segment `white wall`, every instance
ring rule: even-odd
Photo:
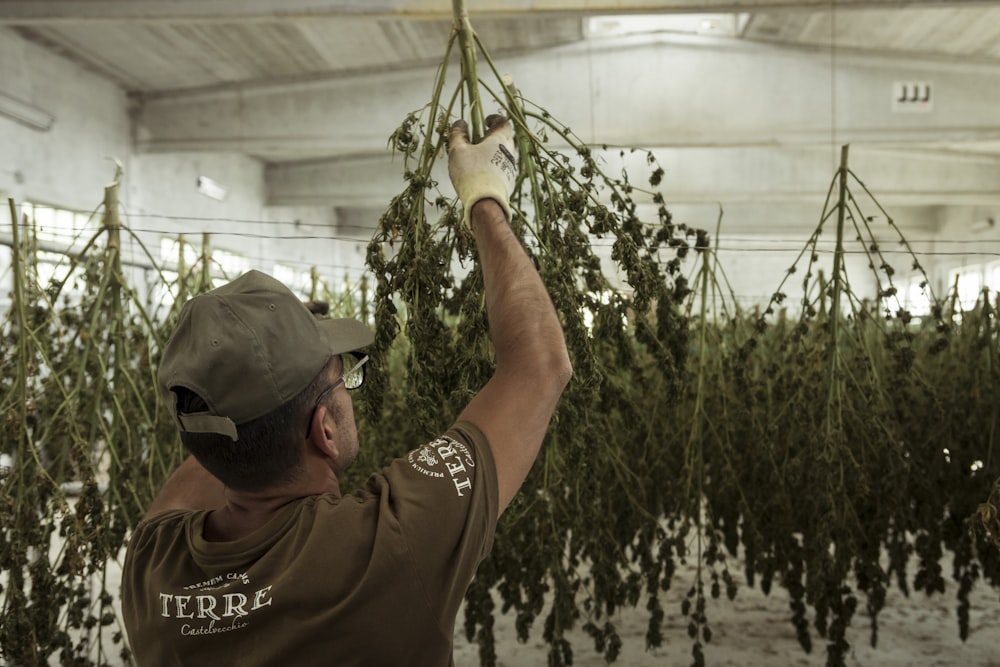
[[[126,222],[159,262],[161,238],[184,234],[188,241],[200,247],[203,232],[211,233],[211,247],[242,255],[250,267],[273,272],[276,262],[305,274],[316,264],[323,280],[332,285],[342,285],[345,273],[360,274],[364,259],[354,243],[336,240],[336,213],[328,207],[267,208],[263,163],[241,154],[183,153],[138,154],[134,151],[128,96],[117,85],[5,29],[0,29],[0,94],[36,108],[55,118],[49,130],[39,130],[0,114],[0,195],[19,204],[27,201],[69,210],[92,211],[102,202],[104,187],[114,179],[117,159],[124,171],[119,194]],[[197,192],[197,178],[207,176],[226,188],[225,200],[218,201]],[[124,243],[125,255],[140,263],[148,263],[138,243]],[[9,283],[9,249],[0,249],[0,282]],[[5,201],[0,238],[10,239],[11,229]]]
[[[100,199],[103,187],[112,180],[115,168],[109,156],[129,162],[129,121],[125,94],[120,88],[64,59],[26,41],[7,29],[0,29],[0,93],[43,110],[55,118],[49,131],[36,130],[0,114],[0,146],[4,147],[0,164],[0,191],[20,201],[28,199],[69,208],[91,209]]]

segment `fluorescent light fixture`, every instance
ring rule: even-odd
[[[593,38],[659,33],[674,33],[694,35],[736,36],[740,21],[740,14],[660,14],[644,15],[632,14],[630,15],[608,15],[589,18],[586,27],[587,36]]]
[[[199,176],[197,180],[197,186],[198,192],[210,198],[220,201],[224,201],[227,195],[227,190],[218,183],[212,179],[204,176]]]
[[[39,131],[49,131],[56,120],[54,115],[38,107],[0,92],[0,114]]]
[[[986,217],[974,221],[971,226],[971,231],[979,233],[993,229],[996,223],[994,217]]]

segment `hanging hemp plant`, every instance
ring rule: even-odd
[[[992,543],[996,547],[1000,550],[1000,478],[998,478],[992,488],[988,498],[984,503],[980,504],[977,510],[981,523],[981,528],[985,535]]]
[[[58,659],[62,664],[91,665],[121,664],[128,656],[116,611],[117,566],[128,530],[133,527],[163,480],[179,463],[182,452],[174,426],[157,399],[154,381],[159,345],[174,320],[156,321],[126,278],[122,257],[123,238],[141,247],[151,267],[152,258],[119,220],[118,181],[107,186],[100,214],[100,228],[77,253],[63,257],[49,279],[41,279],[39,253],[30,219],[20,220],[11,201],[13,298],[0,336],[0,406],[3,452],[12,458],[12,466],[0,473],[0,568],[5,576],[0,595],[0,657],[5,664],[46,664]],[[182,296],[197,282],[197,278],[179,280]]]
[[[968,636],[968,594],[977,578],[1000,581],[1000,560],[968,526],[998,462],[990,455],[995,447],[996,416],[982,407],[997,399],[998,377],[993,360],[998,347],[990,308],[962,314],[932,296],[925,274],[923,282],[933,304],[929,315],[918,317],[900,305],[889,253],[898,251],[918,274],[924,269],[889,215],[848,166],[846,146],[817,228],[762,313],[729,321],[719,349],[723,374],[708,383],[727,388],[712,412],[720,416],[703,446],[711,471],[704,489],[708,518],[732,554],[742,545],[748,584],[768,592],[775,581],[791,595],[792,622],[803,649],[812,651],[811,626],[827,643],[827,665],[844,665],[849,651],[848,629],[861,603],[866,606],[872,646],[878,639],[878,616],[892,581],[909,594],[908,563],[917,556],[912,588],[929,594],[945,592],[941,563],[944,547],[953,552],[953,574],[958,582],[960,637]],[[851,285],[845,261],[852,239],[867,262],[877,292],[874,299],[863,299]],[[800,271],[805,264],[797,319],[774,311],[787,299],[783,284]],[[822,229],[835,222],[832,272],[827,279],[818,269]],[[887,250],[874,232],[871,207],[886,221],[899,250]]]
[[[664,174],[651,153],[645,152],[648,175],[608,174],[607,156],[623,159],[634,151],[590,147],[500,74],[471,26],[463,1],[455,0],[453,28],[426,107],[407,116],[389,141],[403,161],[405,188],[389,204],[368,247],[367,264],[375,276],[373,357],[387,366],[374,376],[362,412],[370,423],[393,424],[397,453],[446,428],[473,394],[486,383],[493,369],[481,281],[470,231],[462,225],[457,201],[439,188],[432,168],[444,155],[448,127],[458,117],[468,121],[474,142],[482,137],[485,115],[495,110],[509,117],[515,126],[519,171],[510,200],[513,229],[537,266],[562,322],[575,374],[562,399],[541,454],[518,498],[504,515],[493,556],[481,567],[467,601],[466,632],[480,642],[483,664],[494,664],[490,588],[498,587],[505,607],[517,614],[518,634],[525,639],[535,618],[542,615],[552,664],[570,664],[573,652],[563,634],[580,621],[610,661],[621,644],[608,619],[619,606],[637,603],[643,589],[658,590],[670,554],[659,549],[664,532],[657,524],[664,492],[654,480],[640,480],[637,472],[653,457],[645,416],[622,420],[634,410],[629,385],[643,376],[656,377],[665,403],[676,390],[686,355],[688,323],[678,307],[688,289],[679,269],[692,241],[700,247],[705,239],[673,221],[657,188]],[[456,50],[460,66],[457,86],[449,93],[445,85]],[[657,204],[654,220],[639,219],[639,199]],[[594,246],[610,243],[612,268],[603,263]],[[653,609],[651,638],[657,638],[662,614]],[[554,597],[549,609],[543,611],[545,591]],[[622,286],[609,272],[623,276]]]

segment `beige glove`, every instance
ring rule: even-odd
[[[517,172],[512,125],[506,117],[492,114],[486,120],[488,130],[482,141],[476,144],[469,143],[467,123],[463,120],[456,121],[451,127],[449,138],[449,175],[464,208],[463,222],[468,225],[471,208],[478,200],[489,198],[495,200],[503,209],[509,223],[511,212],[508,200]]]

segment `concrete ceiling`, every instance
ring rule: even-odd
[[[511,72],[524,95],[549,110],[587,142],[651,148],[666,169],[663,191],[672,210],[694,224],[713,222],[722,203],[732,227],[765,231],[813,226],[844,144],[851,144],[851,166],[905,227],[934,231],[945,215],[979,215],[1000,210],[1000,5],[984,0],[624,0],[466,0],[470,20],[502,72]],[[333,206],[353,219],[372,219],[403,186],[400,163],[387,152],[387,138],[408,113],[425,105],[451,29],[452,2],[435,0],[0,0],[0,24],[118,82],[133,99],[137,150],[242,152],[265,161],[272,204]],[[930,94],[927,101],[899,101],[914,91]]]

